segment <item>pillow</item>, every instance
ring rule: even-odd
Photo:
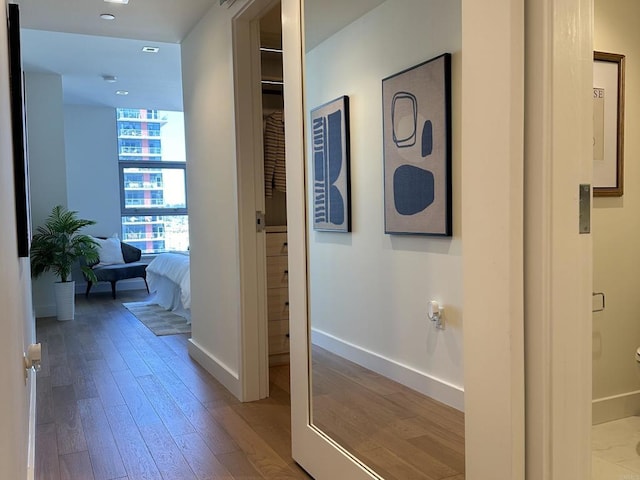
[[[122,253],[120,241],[117,237],[112,237],[105,239],[103,239],[92,237],[98,244],[97,250],[98,250],[99,261],[98,265],[125,264]]]

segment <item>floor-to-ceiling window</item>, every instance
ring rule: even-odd
[[[147,109],[122,109],[117,109],[117,127],[122,229],[122,241],[135,245],[145,253],[156,253],[175,250],[187,250],[189,246],[186,188],[186,159],[184,143],[184,124],[182,112],[175,112]]]

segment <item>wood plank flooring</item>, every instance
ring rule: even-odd
[[[312,357],[313,424],[387,480],[463,480],[465,468],[464,439],[464,417],[463,413],[405,387],[376,373],[335,355],[317,346],[313,346]]]
[[[122,292],[114,302],[108,293],[95,293],[87,300],[77,297],[76,319],[65,323],[50,319],[37,320],[37,340],[43,344],[43,364],[37,378],[36,480],[210,480],[311,479],[291,458],[289,384],[288,365],[270,368],[271,398],[256,402],[242,404],[187,355],[188,334],[156,337],[123,307],[121,302],[145,300],[147,292]],[[464,480],[464,419],[463,414],[314,346],[313,361],[314,424],[360,458],[385,479]]]
[[[78,295],[75,320],[63,323],[51,318],[36,321],[37,339],[43,346],[43,364],[37,379],[36,480],[212,480],[311,479],[291,458],[288,366],[271,367],[271,397],[258,402],[241,403],[187,355],[187,335],[155,336],[123,307],[121,302],[145,300],[147,292],[120,292],[116,301],[109,294],[96,292],[88,300]]]

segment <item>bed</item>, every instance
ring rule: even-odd
[[[190,257],[188,252],[159,253],[149,264],[146,270],[147,280],[152,297],[148,302],[157,304],[185,318],[190,322],[190,303],[191,299],[190,288]]]

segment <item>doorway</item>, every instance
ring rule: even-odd
[[[256,0],[248,3],[234,20],[234,58],[236,91],[243,93],[236,97],[237,121],[240,224],[241,270],[244,348],[243,375],[243,401],[259,400],[269,395],[269,367],[281,367],[278,376],[286,377],[288,385],[289,343],[288,262],[284,122],[284,106],[282,64],[282,30],[280,2]]]
[[[264,125],[262,133],[263,153],[265,235],[266,239],[267,305],[267,320],[269,367],[289,365],[288,267],[287,244],[286,171],[284,124],[284,85],[283,78],[281,5],[278,1],[271,9],[260,18],[260,77],[262,92],[262,114]]]
[[[640,343],[640,325],[637,314],[640,308],[640,299],[637,294],[637,266],[640,261],[640,253],[634,240],[640,228],[637,214],[640,209],[640,197],[637,192],[640,170],[634,160],[640,147],[632,135],[624,135],[624,131],[633,132],[640,119],[635,107],[637,69],[631,60],[639,52],[638,35],[628,17],[640,15],[640,9],[634,2],[594,0],[594,51],[605,53],[610,56],[599,55],[594,64],[594,93],[602,92],[602,104],[605,109],[612,105],[612,119],[620,122],[610,138],[604,137],[605,154],[600,161],[594,149],[594,186],[605,180],[599,167],[613,160],[612,166],[624,167],[619,189],[611,196],[595,196],[593,203],[593,263],[594,269],[593,290],[603,295],[594,295],[592,366],[593,370],[592,463],[594,480],[617,478],[640,478],[640,363],[635,359]],[[616,96],[617,72],[622,74],[623,86]],[[600,58],[616,59],[609,54],[617,55],[617,61],[599,61]],[[605,113],[603,127],[611,123]],[[599,128],[594,116],[594,132]],[[598,104],[594,99],[594,115]],[[619,97],[618,111],[614,108]],[[616,139],[620,144],[616,150]]]

